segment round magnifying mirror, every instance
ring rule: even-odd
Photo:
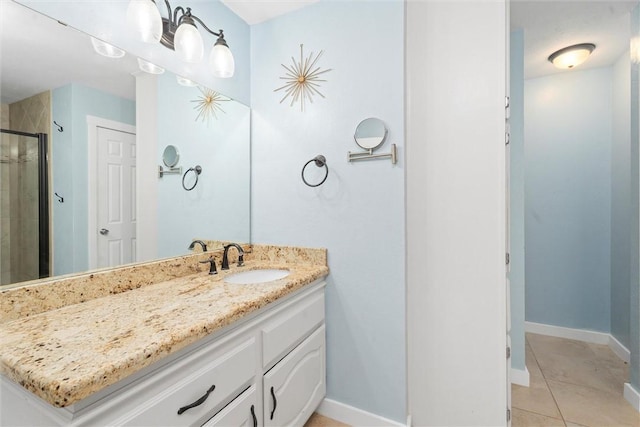
[[[174,167],[178,163],[179,157],[179,153],[176,147],[172,145],[168,145],[163,152],[163,161],[166,166],[170,168]]]
[[[382,145],[386,138],[387,132],[384,122],[376,118],[368,118],[358,124],[354,137],[357,144],[362,148],[368,150],[372,150]]]

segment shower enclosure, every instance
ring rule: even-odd
[[[49,276],[49,228],[47,146],[47,135],[43,133],[34,134],[1,129],[0,137],[0,285],[36,279]]]

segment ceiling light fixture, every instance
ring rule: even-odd
[[[135,28],[142,41],[149,43],[160,42],[163,46],[176,51],[181,60],[190,63],[198,63],[203,59],[204,51],[204,43],[201,35],[196,26],[197,21],[207,32],[218,37],[209,55],[209,61],[214,77],[227,78],[233,76],[235,68],[234,58],[224,38],[223,29],[215,32],[208,28],[201,19],[191,13],[191,8],[179,6],[172,10],[168,0],[164,0],[168,13],[168,18],[162,18],[154,0],[130,0],[127,11],[127,20],[130,27]]]
[[[583,43],[566,47],[551,54],[548,59],[555,67],[562,69],[572,69],[586,61],[595,48],[596,46],[591,43]]]
[[[101,40],[91,37],[91,41],[94,49],[97,53],[103,56],[110,58],[120,58],[125,55],[125,51],[107,43]]]
[[[155,74],[157,75],[165,73],[165,69],[145,60],[144,60],[140,58],[137,59],[140,70],[150,74]]]

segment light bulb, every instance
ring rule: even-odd
[[[235,62],[232,54],[226,43],[216,42],[210,54],[209,61],[214,77],[225,78],[231,78],[234,74],[235,66]]]
[[[204,51],[203,41],[201,36],[195,25],[183,22],[183,23],[179,25],[174,37],[174,44],[175,50],[180,58],[184,61],[190,63],[196,63],[201,61],[203,57]]]
[[[160,13],[154,2],[150,0],[131,0],[127,9],[127,20],[128,26],[136,31],[142,41],[148,43],[155,43],[159,42],[162,36],[163,28]]]

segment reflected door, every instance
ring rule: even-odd
[[[0,233],[1,237],[0,254],[0,285],[48,277],[49,273],[49,233],[47,151],[47,134],[33,134],[2,129],[0,135]]]
[[[136,193],[135,174],[136,163],[135,152],[135,134],[104,128],[98,128],[97,154],[98,158],[97,197],[98,201],[97,218],[97,262],[99,268],[117,266],[135,262],[136,246],[136,212],[135,197]]]

